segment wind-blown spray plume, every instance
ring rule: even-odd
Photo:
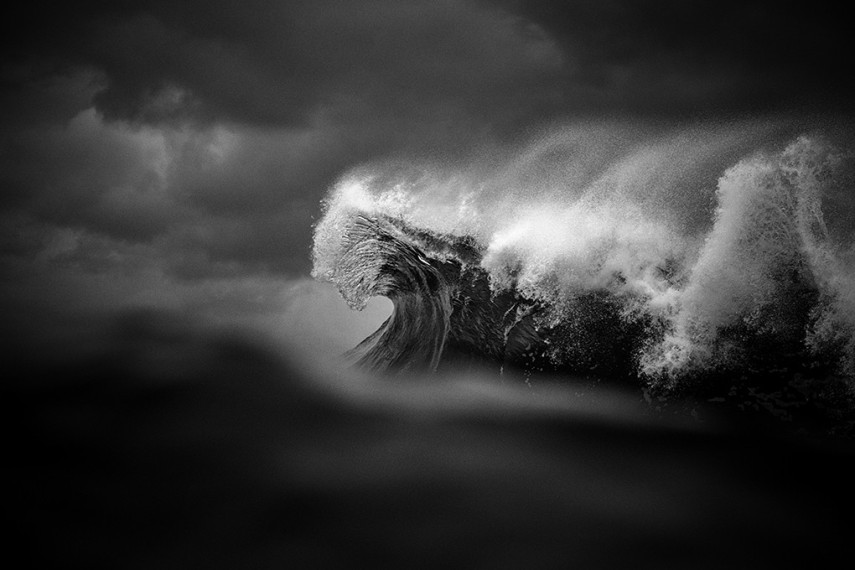
[[[514,151],[493,154],[463,167],[376,165],[353,170],[333,188],[315,232],[313,277],[334,283],[352,308],[360,309],[372,295],[387,296],[395,306],[393,316],[351,352],[359,364],[372,370],[432,369],[474,361],[531,371],[547,369],[634,379],[657,387],[672,387],[712,374],[805,367],[827,374],[855,377],[855,258],[853,246],[852,154],[818,137],[799,136],[778,144],[779,134],[767,125],[743,125],[667,133],[645,132],[613,126],[557,129]]]

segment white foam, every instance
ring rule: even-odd
[[[770,145],[774,131],[769,125],[747,124],[664,132],[634,129],[621,130],[621,125],[564,127],[551,130],[514,149],[493,149],[464,166],[365,166],[344,176],[327,198],[325,216],[316,229],[314,255],[316,279],[328,277],[335,266],[343,220],[355,212],[389,215],[434,232],[472,235],[487,247],[481,266],[490,273],[494,289],[515,287],[527,296],[555,303],[588,291],[604,289],[632,300],[634,306],[666,324],[665,340],[649,347],[639,363],[648,377],[673,379],[695,366],[706,366],[728,355],[714,346],[719,331],[780,300],[792,270],[807,273],[826,300],[804,342],[818,345],[847,341],[855,352],[855,248],[848,233],[830,234],[822,202],[830,195],[840,195],[841,172],[851,176],[854,158],[817,138],[799,137],[787,145]]]

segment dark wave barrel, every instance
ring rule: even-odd
[[[372,296],[385,296],[393,302],[393,313],[381,327],[347,354],[360,366],[368,370],[389,372],[435,370],[450,365],[487,364],[499,365],[508,360],[513,360],[537,341],[537,336],[530,325],[520,320],[520,308],[527,305],[512,294],[491,292],[486,272],[478,266],[482,251],[472,239],[433,234],[417,230],[392,217],[354,214],[341,234],[342,254],[331,278],[348,301],[355,305]]]

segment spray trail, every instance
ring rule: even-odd
[[[374,164],[358,168],[343,177],[326,200],[324,216],[315,229],[313,277],[335,283],[346,300],[357,310],[373,295],[389,296],[396,308],[389,320],[352,352],[358,362],[374,370],[438,369],[446,364],[475,361],[530,370],[548,369],[634,378],[653,386],[673,387],[708,374],[807,366],[827,374],[855,377],[855,205],[850,195],[854,170],[852,153],[817,136],[782,137],[783,131],[767,124],[744,124],[668,132],[614,125],[563,127],[549,131],[514,149],[494,150],[465,165]]]

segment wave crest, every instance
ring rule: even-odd
[[[609,152],[602,132],[591,134],[591,153],[584,154],[579,131],[538,139],[495,172],[481,164],[457,169],[363,167],[344,178],[331,192],[315,232],[313,277],[335,283],[350,306],[359,310],[373,294],[391,298],[396,310],[386,323],[351,352],[360,364],[375,370],[435,369],[449,363],[485,361],[532,370],[543,368],[635,378],[652,385],[671,387],[710,374],[808,368],[855,379],[855,200],[851,196],[854,156],[817,137],[800,136],[778,151],[752,150],[765,131],[756,129],[740,136],[731,131],[682,134]],[[534,177],[533,164],[543,171]]]

